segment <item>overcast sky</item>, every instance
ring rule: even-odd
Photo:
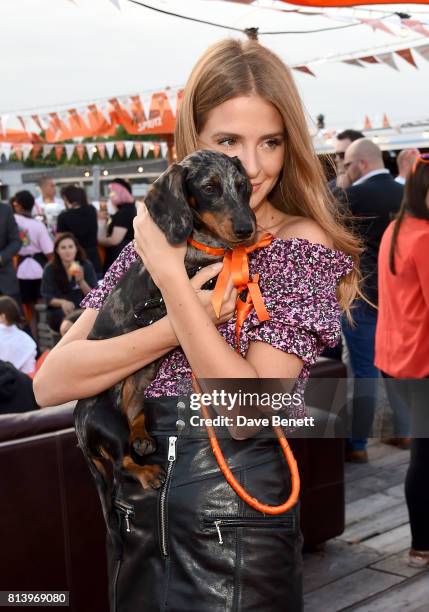
[[[71,105],[110,96],[132,94],[154,89],[184,84],[192,65],[209,44],[235,32],[203,25],[156,13],[122,0],[120,11],[108,0],[0,0],[0,21],[2,25],[0,40],[0,113],[18,113],[27,109],[54,110],[61,105]],[[365,69],[338,63],[326,63],[313,66],[317,78],[294,72],[306,106],[312,115],[325,114],[328,126],[361,126],[365,113],[375,118],[386,112],[393,123],[428,117],[429,63],[415,54],[419,71],[398,57],[398,72],[385,65],[371,66]],[[422,37],[412,32],[400,35],[397,18],[384,20],[399,36],[392,36],[364,25],[321,34],[261,36],[260,41],[279,54],[288,63],[301,63],[339,53],[351,53],[389,44],[398,47],[429,42],[429,37]],[[334,21],[318,16],[300,16],[215,0],[146,0],[147,4],[235,27],[258,26],[260,31],[323,28],[341,25],[342,21]],[[404,10],[429,25],[429,7],[422,5],[383,5],[382,10]],[[368,17],[376,15],[367,13],[354,13]],[[351,15],[343,10],[339,15]]]

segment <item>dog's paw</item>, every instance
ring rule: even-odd
[[[165,469],[161,466],[157,465],[147,466],[152,468],[152,472],[150,477],[148,479],[148,484],[151,488],[156,489],[160,488],[165,482],[166,478],[166,473]]]
[[[156,449],[156,442],[151,438],[147,437],[145,438],[137,438],[132,441],[132,446],[135,453],[140,456],[143,456],[154,453]]]

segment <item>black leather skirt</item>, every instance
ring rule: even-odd
[[[237,496],[220,472],[210,446],[205,428],[189,427],[190,413],[187,398],[170,398],[145,401],[148,429],[157,442],[157,451],[148,457],[146,462],[164,465],[167,477],[161,489],[144,491],[138,482],[128,479],[122,483],[121,496],[114,499],[123,545],[122,559],[116,558],[109,540],[107,544],[111,612],[302,612],[302,538],[299,526],[299,505],[281,516],[264,515],[252,509]],[[278,505],[288,497],[290,490],[290,474],[276,438],[258,436],[241,442],[228,437],[218,438],[224,455],[237,480],[255,497],[265,503]],[[187,425],[183,431],[179,430],[184,420]]]

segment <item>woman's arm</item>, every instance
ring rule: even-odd
[[[87,336],[92,328],[98,313],[93,309],[87,309],[79,318],[69,331],[51,351],[34,379],[34,392],[39,406],[50,406],[81,398],[93,396],[112,386],[129,375],[160,357],[177,346],[177,339],[166,317],[150,326],[113,338],[104,340],[87,340]]]
[[[114,338],[103,340],[87,340],[88,335],[93,326],[98,313],[89,307],[79,318],[68,332],[52,350],[34,379],[34,389],[39,406],[47,406],[85,397],[90,397],[110,387],[119,381],[177,347],[178,342],[167,316],[147,327]],[[200,287],[220,271],[217,266],[208,266],[196,274],[191,281],[192,291],[198,291],[198,300],[208,312],[212,312],[210,301],[211,291],[200,291]],[[231,291],[223,305],[220,319],[216,322],[220,324],[232,318],[235,293]]]
[[[115,246],[120,244],[125,237],[127,233],[127,229],[123,227],[118,226],[114,226],[111,236],[107,237],[107,223],[103,220],[99,220],[98,231],[98,243],[103,246]]]

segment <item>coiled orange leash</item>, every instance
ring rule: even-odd
[[[223,297],[230,275],[239,295],[236,302],[237,315],[236,326],[236,349],[239,353],[239,344],[241,329],[244,321],[254,307],[260,321],[269,320],[269,315],[265,307],[259,286],[259,275],[255,274],[250,281],[247,253],[269,245],[274,237],[269,234],[250,247],[238,247],[231,251],[223,249],[209,247],[199,243],[192,239],[187,240],[192,246],[207,253],[217,256],[224,255],[223,268],[218,278],[213,293],[212,302],[215,313],[219,318]],[[276,506],[264,504],[249,494],[234,477],[225,459],[216,436],[214,428],[206,422],[210,417],[206,404],[201,403],[201,409],[212,450],[220,469],[228,483],[242,500],[256,510],[264,514],[277,515],[286,512],[297,503],[300,489],[300,479],[297,463],[281,427],[273,426],[291,474],[291,491],[289,497],[283,504]],[[193,373],[192,375],[194,390],[201,394],[201,389]],[[247,288],[246,302],[241,299],[240,293]]]

